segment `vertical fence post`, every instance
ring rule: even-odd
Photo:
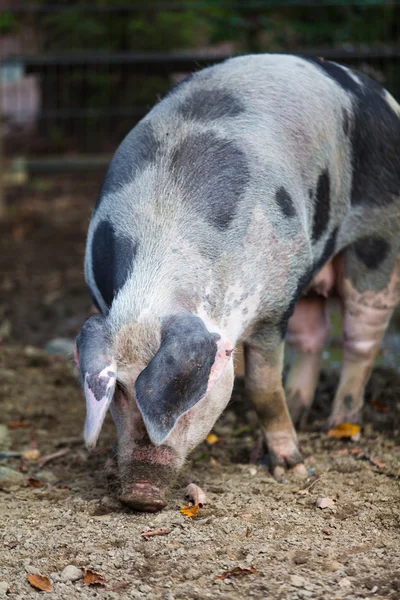
[[[5,213],[5,179],[4,175],[5,167],[5,162],[3,152],[4,147],[3,140],[3,128],[2,105],[2,95],[3,89],[1,76],[0,78],[0,219],[4,217]]]

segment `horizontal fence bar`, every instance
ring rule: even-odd
[[[65,11],[76,11],[102,13],[114,13],[164,11],[182,11],[226,9],[247,11],[259,10],[267,8],[302,7],[316,7],[320,8],[334,6],[361,6],[365,7],[376,6],[387,6],[400,4],[400,0],[346,0],[253,0],[232,2],[222,0],[218,2],[212,1],[196,1],[176,3],[162,2],[152,2],[132,5],[116,5],[112,6],[102,5],[98,6],[91,4],[71,5],[35,5],[15,6],[4,9],[1,11],[17,14],[36,14],[57,13]]]
[[[10,168],[10,172],[24,172],[34,174],[61,172],[69,172],[106,169],[109,164],[112,157],[111,155],[85,155],[72,158],[47,156],[41,159],[21,158],[15,158],[11,163]]]
[[[74,67],[110,65],[130,65],[138,68],[145,67],[154,71],[167,70],[185,71],[201,65],[218,63],[233,56],[229,54],[219,54],[195,53],[93,53],[26,56],[28,55],[15,55],[7,57],[0,61],[0,66],[10,66],[14,64],[23,65],[28,73],[40,72],[43,68],[52,67]],[[350,46],[340,48],[300,49],[293,53],[299,56],[310,57],[322,57],[328,60],[369,60],[367,61],[398,59],[400,55],[400,47],[387,46],[371,47],[354,47]],[[292,52],[282,51],[281,54],[292,54]]]

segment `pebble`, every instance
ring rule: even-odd
[[[38,471],[35,475],[36,478],[45,483],[49,483],[51,484],[55,483],[58,479],[54,474],[54,473],[49,470],[40,470],[42,471]]]
[[[9,432],[9,431],[6,425],[0,424],[0,450],[6,450],[10,447],[11,443],[11,438]]]
[[[4,466],[0,466],[0,488],[4,489],[8,489],[15,486],[19,487],[20,486],[24,485],[25,481],[24,476],[20,473],[14,470]]]
[[[53,355],[57,355],[68,356],[73,355],[75,346],[74,340],[67,338],[55,338],[47,343],[44,349],[48,354]]]
[[[295,587],[301,588],[305,586],[306,583],[308,583],[307,580],[300,576],[296,575],[292,575],[290,578],[290,583]]]
[[[78,568],[74,565],[67,565],[63,570],[60,575],[60,578],[62,582],[71,582],[76,581],[82,578],[83,574],[82,570]]]
[[[351,583],[350,579],[345,577],[346,578],[341,579],[338,583],[340,588],[346,588],[351,587],[352,583]]]
[[[10,587],[7,581],[0,581],[0,598],[3,597],[7,597],[7,593]]]

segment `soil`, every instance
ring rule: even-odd
[[[400,599],[400,514],[399,491],[400,469],[400,373],[384,364],[376,368],[368,386],[364,428],[359,442],[329,438],[323,430],[338,375],[336,366],[324,368],[307,430],[299,435],[309,474],[305,481],[288,475],[285,483],[276,483],[264,464],[249,463],[259,426],[245,396],[242,381],[238,378],[230,405],[213,430],[219,440],[213,445],[204,442],[193,454],[170,492],[168,508],[157,514],[139,514],[126,509],[114,498],[118,483],[104,468],[116,432],[109,417],[95,453],[85,451],[81,435],[85,407],[70,357],[47,354],[42,348],[54,337],[74,336],[91,308],[83,282],[82,261],[86,228],[98,183],[88,179],[79,185],[60,180],[33,182],[23,195],[10,200],[10,214],[0,226],[0,339],[0,386],[1,422],[9,427],[0,436],[0,465],[21,473],[19,480],[0,490],[0,599],[7,586],[9,598],[31,600],[39,594],[27,581],[28,574],[49,576],[54,590],[49,599],[200,599],[207,598],[348,599],[359,598]],[[195,482],[207,492],[207,502],[192,519],[180,513],[187,483]],[[84,585],[80,571],[73,576],[62,571],[69,565],[100,572],[106,585]],[[168,534],[145,539],[140,533],[149,529],[169,530]],[[318,497],[333,500],[325,509],[316,507]],[[238,567],[245,570],[220,580],[216,577]],[[59,455],[42,464],[45,458],[57,451]],[[37,452],[14,456],[29,449]]]

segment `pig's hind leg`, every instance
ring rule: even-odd
[[[343,319],[343,358],[339,385],[335,397],[329,423],[330,428],[345,422],[356,424],[361,424],[365,388],[391,316],[400,298],[400,254],[392,249],[388,241],[377,237],[358,241],[343,252],[339,266],[338,291],[341,299]]]
[[[282,374],[284,345],[282,341],[275,347],[264,347],[248,340],[245,346],[245,381],[247,391],[261,422],[268,453],[269,464],[273,475],[277,478],[281,478],[287,468],[300,475],[306,475],[307,472],[303,464],[303,459],[297,445],[297,439],[287,407],[282,382]]]
[[[286,383],[286,396],[290,414],[295,425],[304,424],[313,400],[319,376],[322,351],[328,336],[330,324],[325,298],[315,294],[297,301],[293,315],[289,321],[286,340],[294,349],[295,355],[289,370]]]

